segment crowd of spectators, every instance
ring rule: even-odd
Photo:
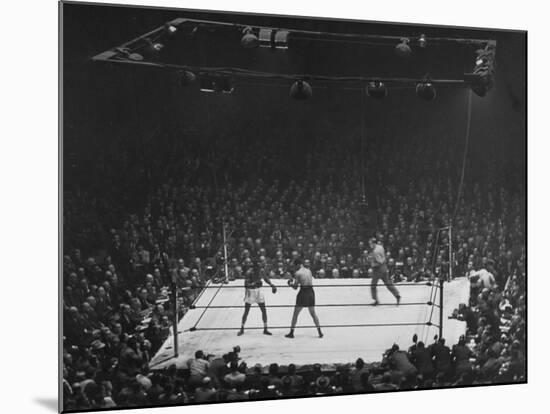
[[[516,381],[525,379],[525,214],[520,184],[489,179],[499,167],[488,161],[486,170],[467,179],[456,210],[457,184],[452,151],[445,142],[434,140],[412,141],[394,152],[391,140],[365,155],[367,180],[362,181],[361,155],[338,143],[322,138],[300,155],[286,153],[276,143],[218,142],[213,147],[197,144],[191,145],[176,141],[147,165],[133,166],[122,147],[120,160],[98,163],[98,171],[86,171],[100,183],[113,182],[109,188],[71,186],[64,192],[63,325],[64,346],[63,367],[65,409],[74,409],[173,404],[438,387]],[[209,279],[239,279],[248,266],[264,266],[272,278],[287,278],[294,258],[301,257],[317,278],[369,278],[366,241],[373,233],[384,246],[392,279],[415,281],[437,277],[468,276],[472,283],[471,299],[449,316],[465,320],[468,332],[458,343],[447,346],[441,337],[429,345],[415,340],[408,351],[391,347],[379,363],[366,364],[361,360],[326,370],[319,365],[303,367],[272,365],[248,367],[235,350],[223,356],[210,356],[199,350],[187,369],[179,370],[174,366],[160,372],[149,372],[148,362],[170,333],[171,320],[182,315]],[[176,287],[181,294],[177,315],[173,315],[169,292]],[[228,251],[226,275],[224,269],[224,231]],[[121,176],[139,177],[133,188]],[[453,217],[452,235],[447,227]]]

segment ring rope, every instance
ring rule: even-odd
[[[218,289],[214,294],[210,300],[208,304],[203,310],[203,311],[196,322],[192,328],[195,329],[198,324],[210,306],[221,289],[224,285],[222,283],[218,288]],[[206,287],[211,287],[207,284],[203,290],[203,292],[206,291]]]
[[[205,286],[193,301],[189,308],[192,308],[199,300],[203,295],[206,290],[206,288],[210,283],[211,285],[211,280],[208,280],[207,284]]]
[[[191,305],[189,309],[241,309],[244,307],[241,305],[223,305],[201,306],[195,306]],[[394,303],[380,303],[375,306],[420,306],[423,305],[434,306],[435,304],[431,302],[412,302],[408,303],[401,303],[397,305]],[[369,307],[374,305],[366,303],[360,304],[316,304],[315,307],[356,307],[367,306]],[[282,305],[267,305],[266,303],[265,308],[293,308],[296,306],[294,304]]]
[[[322,325],[322,328],[343,328],[366,327],[374,327],[397,326],[412,326],[435,325],[429,322],[424,323],[412,322],[410,323],[392,323],[370,324],[350,324],[344,325],[340,324],[330,325]],[[212,331],[235,330],[239,330],[241,327],[214,327],[200,328],[192,327],[184,331],[186,332],[203,331]],[[291,326],[270,326],[269,329],[289,329]],[[314,325],[304,325],[300,326],[296,326],[295,329],[308,328],[318,328]],[[247,327],[246,330],[263,330],[265,327]]]
[[[312,286],[313,288],[336,287],[361,287],[380,286],[370,283],[368,284],[328,284],[316,285]],[[406,286],[417,287],[432,286],[435,284],[430,281],[422,283],[392,283],[392,285],[397,286]],[[203,290],[204,289],[211,288],[220,288],[222,287],[226,289],[240,288],[242,289],[244,285],[228,285],[222,284],[219,286],[204,286]],[[291,288],[291,286],[283,285],[277,287],[277,289],[282,288]],[[283,278],[278,280],[284,280]]]
[[[433,314],[435,307],[436,306],[432,306],[429,319],[430,323],[432,320]],[[435,290],[432,303],[433,301],[434,305],[436,303],[437,293],[437,292],[441,290],[437,289],[439,290]]]

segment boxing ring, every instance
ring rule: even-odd
[[[420,340],[430,343],[439,332],[440,316],[444,322],[443,335],[448,344],[456,343],[460,335],[465,333],[465,322],[447,318],[460,303],[469,303],[469,281],[465,278],[457,278],[444,284],[443,297],[441,301],[439,282],[400,283],[396,285],[401,295],[401,304],[397,306],[394,298],[381,281],[378,286],[379,306],[371,306],[370,279],[315,279],[316,309],[325,338],[319,338],[307,308],[303,310],[299,317],[294,339],[284,338],[289,329],[297,292],[288,286],[285,280],[272,280],[279,290],[275,295],[268,286],[263,287],[266,303],[269,329],[273,336],[264,335],[260,309],[256,305],[252,306],[245,328],[245,335],[237,336],[244,308],[243,301],[244,293],[243,280],[232,281],[226,284],[208,283],[194,303],[178,324],[178,358],[174,357],[174,339],[172,333],[150,361],[150,369],[162,369],[172,364],[183,368],[189,358],[193,358],[195,351],[202,350],[206,354],[223,355],[239,345],[241,349],[240,357],[246,361],[248,365],[277,363],[283,365],[293,363],[299,366],[314,363],[333,364],[354,362],[359,356],[367,362],[380,361],[383,353],[395,343],[405,350],[412,344],[412,336],[416,333]]]

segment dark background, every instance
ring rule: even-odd
[[[305,150],[321,135],[330,135],[355,151],[359,145],[361,117],[364,117],[368,150],[375,150],[379,141],[393,139],[398,152],[400,140],[421,139],[427,135],[462,145],[466,126],[468,89],[464,87],[439,87],[436,101],[425,102],[416,97],[413,86],[390,89],[388,97],[382,101],[366,99],[361,107],[361,89],[313,84],[313,98],[305,102],[294,101],[289,96],[289,82],[263,84],[236,80],[234,94],[220,96],[200,93],[197,88],[180,88],[167,72],[126,65],[111,65],[90,61],[92,56],[128,41],[178,17],[218,20],[257,25],[346,33],[384,34],[414,36],[424,33],[429,36],[492,39],[497,40],[496,85],[484,99],[474,96],[468,172],[471,178],[484,173],[483,164],[486,157],[496,157],[503,171],[524,182],[526,145],[525,109],[526,73],[526,33],[519,32],[374,23],[159,9],[74,4],[66,3],[62,7],[63,27],[63,130],[64,188],[69,191],[74,184],[85,185],[87,173],[97,164],[108,160],[113,143],[131,148],[137,162],[143,162],[161,146],[170,146],[170,140],[187,140],[197,136],[204,142],[221,138],[256,141],[276,139],[292,153]],[[410,60],[402,60],[394,56],[392,47],[376,52],[367,48],[315,42],[303,42],[285,52],[273,52],[264,49],[246,50],[240,47],[238,37],[197,36],[190,45],[177,42],[167,48],[166,55],[180,63],[233,66],[287,73],[306,73],[355,76],[374,75],[382,76],[405,75],[420,77],[429,72],[435,78],[454,78],[472,69],[475,49],[428,47],[426,52],[415,50]],[[463,154],[456,153],[457,162]]]

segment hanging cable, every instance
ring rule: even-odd
[[[468,93],[467,114],[467,118],[465,139],[465,143],[462,163],[460,180],[459,183],[457,197],[454,211],[451,219],[451,223],[453,223],[456,217],[460,203],[461,196],[462,196],[466,164],[470,135],[471,124],[472,106],[472,92],[470,89]]]
[[[365,128],[364,121],[365,106],[364,101],[364,92],[362,88],[360,90],[361,99],[360,114],[361,121],[360,123],[361,129],[360,133],[361,149],[361,175],[362,197],[362,202],[365,203],[366,201],[365,178],[364,147],[364,132]]]

